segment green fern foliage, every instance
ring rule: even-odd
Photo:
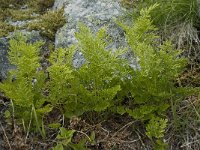
[[[162,138],[164,136],[166,125],[167,127],[167,119],[164,119],[156,117],[157,118],[152,118],[149,122],[147,126],[147,133],[146,133],[149,138],[152,139],[153,137],[158,138]]]
[[[166,101],[174,97],[177,89],[174,85],[174,81],[178,75],[182,72],[184,67],[186,64],[186,59],[180,57],[181,51],[174,49],[172,44],[168,40],[162,44],[158,43],[160,37],[155,34],[156,28],[152,24],[149,13],[158,5],[154,5],[147,9],[141,9],[141,16],[135,21],[133,25],[129,26],[125,25],[121,23],[120,24],[125,31],[127,40],[129,45],[139,61],[140,69],[131,71],[132,78],[130,86],[130,92],[133,98],[132,104],[134,109],[128,111],[130,115],[137,119],[150,119],[157,114],[161,115],[169,107],[169,103]]]
[[[49,60],[51,64],[51,66],[46,70],[50,73],[49,74],[50,79],[48,83],[49,95],[49,102],[53,104],[53,105],[57,105],[61,104],[66,101],[68,96],[70,95],[69,90],[68,90],[71,85],[70,84],[70,79],[71,81],[73,77],[72,72],[72,65],[73,51],[73,47],[68,50],[62,49],[61,48],[53,52]]]
[[[147,122],[146,128],[147,132],[146,131],[147,136],[151,139],[157,139],[154,149],[166,149],[166,145],[162,139],[164,135],[167,124],[167,120],[162,118],[166,115],[166,111],[170,106],[169,101],[174,101],[178,98],[180,98],[178,94],[185,89],[182,87],[176,87],[174,82],[180,73],[184,72],[184,67],[186,66],[187,60],[181,57],[181,50],[176,50],[170,41],[158,42],[162,40],[156,33],[157,30],[151,21],[150,12],[159,5],[156,4],[148,8],[142,9],[140,13],[141,14],[133,24],[129,26],[122,23],[118,23],[125,31],[127,41],[131,49],[138,59],[138,63],[140,68],[136,70],[130,70],[131,79],[127,79],[126,84],[129,87],[124,90],[128,90],[131,96],[128,104],[124,105],[118,106],[117,111],[122,114],[126,112],[131,116],[136,119]]]
[[[40,70],[40,66],[39,62],[41,58],[39,56],[39,52],[41,45],[42,47],[43,42],[38,42],[31,44],[32,43],[27,43],[26,39],[23,35],[19,34],[16,34],[14,38],[10,40],[10,50],[8,53],[10,62],[15,66],[15,69],[11,70],[10,71],[8,77],[4,82],[0,84],[0,88],[6,96],[12,100],[14,105],[15,112],[15,116],[23,122],[27,125],[27,124],[30,120],[32,112],[32,107],[36,108],[36,113],[38,110],[38,118],[39,118],[46,113],[52,110],[50,108],[44,107],[43,108],[44,101],[45,103],[45,98],[42,91],[46,76],[45,76],[44,72]]]
[[[49,60],[51,65],[47,70],[49,73],[49,80],[47,84],[47,89],[49,90],[48,101],[55,106],[63,105],[64,109],[65,116],[68,117],[78,116],[86,112],[91,111],[103,111],[110,107],[114,105],[114,99],[117,93],[121,90],[120,86],[121,78],[125,75],[124,68],[121,64],[125,64],[124,60],[120,59],[119,57],[124,50],[119,50],[115,52],[111,52],[111,50],[106,49],[109,43],[106,31],[106,28],[101,28],[95,35],[91,32],[89,28],[82,24],[79,24],[79,32],[75,34],[78,41],[77,45],[75,45],[67,49],[58,49],[53,52]],[[72,66],[74,52],[76,48],[77,49],[82,52],[86,60],[86,61],[81,67],[77,69]]]
[[[81,114],[88,111],[103,111],[110,107],[114,104],[114,98],[120,89],[119,81],[122,76],[120,69],[122,70],[122,66],[118,65],[124,63],[117,57],[121,54],[122,50],[120,50],[114,53],[106,49],[109,43],[106,33],[106,28],[101,28],[95,35],[91,32],[89,28],[82,24],[79,24],[79,33],[76,33],[76,37],[78,40],[77,48],[82,52],[86,60],[82,67],[78,69],[74,69],[73,73],[74,77],[72,87],[72,92],[70,98],[70,100],[66,101],[66,110],[68,113],[65,114],[69,114],[71,113],[67,111],[72,111],[76,114]]]
[[[166,150],[167,146],[167,145],[162,138],[163,138],[165,133],[165,129],[167,126],[167,121],[168,121],[167,119],[163,119],[158,117],[155,117],[151,118],[151,119],[147,125],[146,130],[147,130],[146,134],[152,141],[154,137],[155,138],[157,139],[155,144],[154,145],[154,150]]]

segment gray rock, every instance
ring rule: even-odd
[[[55,0],[55,2],[53,8],[54,9],[59,9],[65,6],[69,3],[69,0]]]
[[[120,5],[118,1],[108,0],[73,0],[69,1],[65,0],[57,0],[55,3],[54,8],[57,8],[64,7],[64,9],[67,21],[67,24],[64,26],[57,32],[55,42],[55,46],[58,47],[68,47],[68,46],[77,42],[75,36],[74,38],[74,34],[78,29],[77,25],[79,21],[83,23],[89,27],[95,32],[101,27],[106,25],[107,27],[108,25],[108,31],[110,35],[114,37],[115,41],[115,42],[120,40],[116,38],[119,38],[122,31],[118,28],[113,19],[123,14],[123,10]],[[115,44],[114,47],[118,47]]]
[[[124,33],[122,29],[115,23],[115,19],[123,15],[125,10],[121,6],[119,2],[119,0],[56,0],[54,7],[54,9],[56,9],[64,7],[64,9],[65,15],[67,20],[66,21],[67,23],[56,33],[55,40],[55,46],[56,48],[61,47],[68,47],[71,45],[76,43],[77,41],[75,37],[74,33],[78,31],[78,23],[81,22],[88,26],[94,33],[98,31],[101,27],[105,26],[107,27],[107,31],[113,40],[111,44],[107,47],[113,50],[114,52],[117,48],[127,46],[126,41],[124,37]],[[81,52],[76,52],[74,56],[74,59],[73,64],[76,68],[81,66],[85,61],[83,55],[79,53]],[[133,66],[135,64],[131,62]],[[128,56],[130,55],[126,55],[124,56]]]
[[[2,80],[6,78],[6,74],[9,68],[10,70],[12,67],[9,62],[7,58],[8,42],[8,38],[0,38],[0,80]]]

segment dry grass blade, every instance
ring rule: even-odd
[[[12,150],[11,143],[10,145],[9,139],[3,126],[1,122],[0,123],[1,129],[2,129],[7,143],[9,147],[9,150]]]

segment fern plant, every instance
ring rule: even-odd
[[[167,126],[167,119],[163,119],[159,117],[153,117],[148,123],[146,127],[146,135],[152,140],[154,139],[152,138],[157,138],[156,143],[154,145],[154,149],[157,150],[165,150],[167,148],[167,144],[161,139],[163,138],[165,133],[165,129]]]
[[[123,72],[123,67],[118,64],[123,64],[122,60],[120,60],[118,56],[121,54],[122,50],[120,50],[114,53],[110,50],[106,49],[109,43],[106,33],[106,29],[102,28],[97,32],[95,37],[91,32],[86,26],[80,24],[79,28],[80,32],[75,36],[78,40],[78,47],[83,54],[86,60],[87,60],[83,66],[75,72],[75,76],[79,79],[80,84],[79,89],[80,87],[80,94],[83,95],[77,99],[83,99],[82,103],[87,103],[87,109],[98,111],[102,111],[113,105],[113,100],[115,96],[120,89],[119,81],[122,76]]]
[[[49,60],[51,64],[51,65],[47,70],[49,73],[49,80],[47,89],[49,89],[48,101],[52,104],[55,105],[63,104],[67,99],[68,95],[70,95],[69,90],[71,85],[70,84],[70,80],[72,80],[74,78],[72,72],[72,66],[70,65],[72,62],[74,48],[73,47],[68,50],[62,49],[63,48],[58,49],[52,53]]]
[[[131,95],[129,105],[122,105],[118,107],[118,112],[122,114],[126,112],[131,116],[137,119],[144,121],[151,121],[148,123],[152,124],[152,119],[158,117],[165,118],[165,113],[167,109],[170,105],[169,100],[174,100],[177,98],[179,91],[184,90],[181,88],[175,87],[174,82],[178,75],[183,71],[186,64],[186,59],[180,57],[181,51],[174,48],[170,41],[166,41],[162,43],[159,43],[160,37],[155,34],[156,28],[152,23],[149,13],[158,5],[154,5],[148,8],[142,9],[140,13],[141,15],[132,25],[128,26],[122,23],[118,24],[124,29],[126,34],[126,38],[131,49],[139,60],[140,69],[136,70],[131,69],[130,71],[131,79],[127,79],[126,83],[127,89]],[[158,133],[162,131],[153,131],[147,124],[147,135],[150,137],[160,138],[164,135],[160,133],[160,137],[154,134]],[[161,121],[161,122],[154,125],[157,125],[156,130],[162,129],[163,133],[163,127],[165,127],[166,122]]]
[[[60,130],[60,134],[57,135],[56,139],[60,140],[57,144],[53,149],[54,150],[64,150],[64,146],[66,147],[70,145],[71,144],[71,140],[75,131],[76,130],[66,130],[65,128],[61,127]]]
[[[149,13],[157,5],[155,5],[147,9],[143,9],[141,12],[141,15],[132,26],[127,26],[123,24],[120,24],[126,32],[126,37],[128,41],[129,45],[135,54],[139,59],[140,69],[131,71],[132,78],[129,84],[130,88],[130,92],[133,98],[133,105],[137,105],[136,109],[132,111],[129,111],[129,113],[138,119],[147,119],[151,118],[154,113],[158,114],[162,114],[169,106],[167,100],[174,97],[177,89],[174,85],[174,81],[178,75],[182,72],[184,68],[186,63],[186,59],[179,57],[181,51],[174,49],[172,44],[168,41],[164,42],[163,44],[159,44],[159,37],[155,33],[156,28],[152,24]]]
[[[47,89],[49,89],[48,101],[55,106],[63,106],[65,116],[70,118],[70,117],[82,115],[83,113],[91,111],[103,111],[110,107],[114,105],[114,98],[120,89],[120,85],[121,79],[125,74],[126,71],[122,65],[125,64],[123,60],[119,58],[123,50],[119,50],[114,53],[106,49],[106,48],[109,43],[107,39],[106,28],[101,28],[95,35],[91,32],[89,28],[82,24],[79,24],[79,33],[76,33],[76,37],[78,41],[77,45],[75,45],[67,49],[58,49],[53,52],[49,60],[51,62],[51,66],[47,70],[49,73],[49,79]],[[83,66],[78,69],[74,68],[72,65],[75,49],[79,49],[83,54],[86,60],[87,60]]]
[[[60,132],[57,136],[56,138],[57,140],[57,145],[52,149],[55,150],[62,150],[66,149],[81,150],[91,150],[87,148],[86,148],[85,144],[88,142],[92,143],[96,139],[94,139],[95,137],[93,131],[92,134],[90,136],[86,135],[85,135],[86,137],[82,139],[82,140],[75,144],[72,141],[73,135],[78,131],[72,130],[68,130],[62,127],[60,127]]]
[[[58,99],[63,99],[65,113],[67,117],[77,116],[82,114],[88,111],[103,111],[112,106],[115,96],[120,89],[119,81],[122,76],[123,72],[123,68],[118,64],[122,64],[123,62],[118,56],[120,55],[122,50],[117,51],[119,52],[113,53],[105,48],[110,43],[106,39],[106,29],[104,28],[100,29],[94,36],[92,33],[87,27],[80,23],[79,29],[79,33],[75,34],[78,41],[77,47],[73,46],[68,52],[64,51],[61,49],[54,53],[53,57],[56,62],[52,62],[52,66],[48,69],[50,73],[50,79],[56,79],[57,81],[52,82],[58,84],[53,87],[56,89],[50,88],[50,90],[54,91],[59,88],[60,96],[62,96]],[[86,60],[85,64],[80,68],[76,69],[72,67],[72,59],[74,48],[78,48],[83,54]],[[53,72],[58,72],[59,69],[62,70],[59,75],[53,74]],[[55,96],[59,96],[59,94],[54,92]],[[72,68],[70,72],[68,68]],[[67,79],[62,81],[61,79]]]
[[[43,106],[45,101],[45,97],[43,94],[43,89],[45,81],[46,76],[43,71],[41,71],[39,62],[41,59],[39,56],[39,52],[40,48],[43,44],[43,42],[27,43],[26,37],[20,34],[16,34],[14,38],[10,40],[9,45],[10,43],[10,50],[8,53],[10,62],[15,66],[15,69],[9,71],[7,79],[2,83],[0,83],[0,89],[4,93],[6,97],[10,98],[13,102],[15,111],[14,114],[19,123],[23,123],[25,128],[28,127],[29,121],[35,120],[37,126],[40,132],[41,130],[42,116],[52,110],[50,105]]]

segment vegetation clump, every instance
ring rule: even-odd
[[[114,52],[107,48],[111,41],[105,27],[101,28],[97,33],[93,34],[89,28],[83,24],[79,24],[79,31],[75,35],[78,42],[70,47],[53,50],[53,45],[49,45],[51,53],[48,59],[49,66],[43,68],[41,64],[42,58],[40,55],[44,42],[29,43],[25,36],[18,33],[9,41],[10,49],[8,53],[9,62],[17,68],[9,71],[7,79],[0,84],[0,91],[11,101],[9,109],[5,113],[7,122],[19,125],[28,138],[30,132],[35,131],[39,132],[43,139],[47,138],[53,141],[54,150],[61,150],[65,148],[78,149],[88,149],[88,145],[95,146],[95,133],[91,130],[95,128],[100,128],[108,133],[107,138],[110,138],[110,132],[100,126],[99,122],[103,122],[110,116],[120,116],[123,120],[125,115],[131,118],[131,122],[138,121],[146,133],[142,136],[148,137],[155,150],[165,150],[171,139],[165,140],[166,129],[179,133],[190,127],[190,121],[194,125],[198,126],[199,122],[199,89],[194,87],[199,87],[200,83],[198,59],[186,59],[183,54],[183,50],[179,50],[180,47],[197,49],[200,41],[196,32],[199,26],[197,11],[198,11],[197,0],[171,0],[167,1],[159,0],[145,0],[141,2],[130,0],[121,0],[121,4],[127,8],[135,8],[130,11],[138,18],[128,25],[118,21],[118,24],[125,32],[125,37],[129,46],[123,49],[121,47]],[[63,9],[55,11],[45,10],[53,6],[54,0],[38,0],[34,1],[16,0],[0,0],[0,11],[3,15],[0,16],[0,36],[7,36],[9,32],[14,31],[14,27],[4,21],[9,17],[14,21],[21,20],[34,19],[32,13],[36,12],[42,15],[28,25],[29,30],[39,30],[42,35],[54,41],[56,31],[66,23]],[[129,49],[131,50],[138,59],[138,69],[131,68],[127,60],[122,59],[121,55]],[[74,68],[72,64],[75,52],[77,49],[84,55],[85,61],[83,65],[79,68]],[[79,116],[86,125],[85,120],[98,120],[98,125],[89,126],[89,130],[84,133],[85,127],[79,125]],[[179,30],[183,31],[180,35],[179,40],[175,40],[175,44],[173,46],[174,39],[170,40],[166,40]],[[18,7],[27,4],[31,9],[17,10]],[[194,68],[188,69],[188,60],[195,62]],[[111,138],[131,124],[128,123],[117,131]],[[199,132],[192,125],[192,132]],[[53,136],[48,136],[47,131],[53,132]],[[9,121],[13,115],[13,122]],[[77,138],[78,133],[83,135]],[[184,141],[184,137],[178,138]],[[74,142],[75,137],[79,140]],[[82,129],[80,131],[73,129]]]
[[[35,9],[33,10],[42,14],[45,12],[46,12],[46,10],[50,8],[54,5],[54,1],[56,0],[36,0],[32,1],[33,0],[29,1],[28,0],[28,4],[31,8]]]
[[[14,27],[11,25],[5,22],[1,21],[0,22],[0,37],[7,36],[9,33],[10,32],[14,31]]]
[[[1,5],[0,6],[0,10],[1,14],[0,16],[1,26],[0,30],[1,30],[0,36],[7,36],[9,32],[14,31],[10,29],[12,25],[9,25],[7,19],[14,21],[20,21],[33,20],[37,15],[38,17],[38,13],[40,14],[44,14],[47,10],[49,8],[53,6],[54,2],[54,0],[38,0],[34,1],[26,0],[10,0],[6,1],[4,0],[0,0]],[[55,31],[50,33],[50,30],[54,30],[52,28],[48,31],[48,34],[51,34],[51,36],[54,36],[52,35]],[[61,19],[62,19],[61,15],[55,16],[55,15],[50,19],[54,18],[54,22],[55,20],[54,16],[55,17],[61,17]],[[23,27],[19,27],[22,28],[26,28],[24,25]],[[57,22],[55,22],[59,24],[57,26],[61,25]],[[48,30],[48,28],[44,28],[47,30]],[[50,20],[46,20],[44,21],[48,21]],[[58,13],[56,14],[59,14],[59,10]],[[52,13],[51,13],[52,15],[54,14]],[[49,12],[48,14],[50,15]],[[44,26],[46,27],[45,24]],[[54,26],[56,26],[55,24]],[[23,7],[25,8],[22,8]]]
[[[21,6],[25,4],[26,0],[0,0],[0,5],[1,3],[0,8],[1,15],[0,16],[0,20],[3,21],[8,17],[10,16],[9,8],[10,9],[19,9],[20,7]]]
[[[25,4],[26,0],[0,0],[1,5],[0,6],[1,9],[6,9],[12,7],[18,7],[24,4]]]
[[[191,1],[185,0],[171,0],[167,1],[159,0],[145,0],[141,1],[127,0],[123,0],[121,1],[122,5],[126,5],[126,3],[129,7],[130,9],[131,7],[133,8],[136,4],[137,6],[134,11],[136,11],[139,13],[142,8],[151,6],[152,5],[156,3],[160,5],[151,12],[151,13],[153,21],[156,25],[163,29],[167,27],[177,25],[177,23],[181,23],[186,22],[194,24],[194,25],[199,23],[198,18],[198,5],[199,5],[197,1],[195,0],[189,0]]]
[[[177,99],[181,99],[190,94],[193,89],[175,86],[175,80],[178,78],[179,74],[183,72],[187,62],[185,58],[180,57],[181,51],[174,48],[170,41],[164,41],[160,43],[160,38],[156,33],[157,30],[151,21],[150,12],[158,6],[154,5],[147,9],[142,9],[139,16],[134,24],[128,25],[119,22],[119,25],[126,31],[126,37],[129,47],[139,59],[138,63],[140,68],[136,70],[132,69],[126,60],[119,58],[129,48],[119,49],[114,52],[107,49],[110,40],[105,27],[100,29],[96,34],[92,33],[89,28],[82,24],[79,25],[79,31],[75,35],[78,41],[78,43],[66,49],[60,48],[52,52],[48,61],[52,64],[45,70],[41,69],[39,50],[43,43],[37,42],[32,44],[28,43],[22,35],[19,35],[10,41],[9,61],[17,68],[10,71],[7,80],[0,84],[0,89],[6,96],[12,100],[15,111],[15,116],[18,122],[22,124],[24,129],[27,134],[32,130],[36,129],[41,134],[43,138],[46,138],[46,131],[50,123],[51,127],[53,122],[47,120],[51,112],[56,110],[63,115],[66,120],[78,117],[83,117],[86,113],[91,115],[105,113],[109,115],[117,113],[122,115],[127,114],[136,120],[141,121],[146,130],[146,135],[157,149],[166,149],[166,144],[163,139],[168,120],[166,116],[166,112]],[[80,141],[79,145],[73,145],[71,139],[75,131],[66,129],[61,126],[57,139],[64,139],[64,141],[58,141],[58,145],[55,148],[71,145],[72,148],[80,146],[85,148],[85,143]],[[86,60],[82,67],[75,69],[72,64],[74,54],[76,49],[79,49],[83,54]],[[46,23],[55,23],[44,14],[39,22],[40,28],[50,28]],[[56,25],[52,25],[52,31],[46,34],[52,37]],[[87,136],[90,142],[94,140],[94,134],[91,139]],[[56,128],[60,127],[60,122],[57,122]],[[63,10],[59,10],[61,15]],[[55,14],[53,19],[57,19]],[[47,12],[51,14],[56,12]]]
[[[120,4],[124,7],[128,9],[133,8],[135,5],[136,1],[134,0],[120,0]]]
[[[39,30],[41,34],[42,35],[49,38],[49,39],[53,40],[55,35],[56,31],[66,23],[66,19],[64,15],[64,9],[58,9],[60,10],[53,11],[49,11],[43,15],[38,18],[38,20],[31,22],[28,26],[29,30]]]
[[[133,13],[129,13],[129,15],[138,16],[141,9],[145,7],[148,7],[156,3],[160,5],[152,11],[151,14],[153,23],[160,29],[159,32],[161,36],[164,40],[169,39],[171,39],[177,46],[179,48],[185,49],[191,60],[192,59],[196,59],[200,60],[198,56],[193,57],[192,55],[196,53],[198,53],[198,46],[197,42],[199,42],[198,31],[200,27],[199,16],[199,2],[195,0],[170,0],[166,1],[160,0],[146,0],[142,1],[138,1],[133,3],[138,7],[130,6],[130,8],[135,8],[130,11]],[[124,0],[124,4],[127,1],[130,3],[132,0]]]
[[[16,8],[14,9],[18,8],[18,10],[21,6],[26,5],[27,5],[31,8],[35,10],[34,11],[42,13],[46,11],[47,9],[52,7],[54,3],[55,0],[33,0],[35,1],[29,0],[5,0],[7,1],[3,0],[0,0],[1,5],[0,6],[1,9],[5,10],[9,8]]]
[[[36,18],[31,14],[33,14],[33,10],[31,9],[20,10],[14,9],[8,9],[10,15],[9,15],[13,21],[24,21],[32,19]]]
[[[17,34],[10,42],[9,61],[10,59],[11,64],[15,65],[16,69],[10,71],[10,74],[5,82],[5,84],[1,84],[1,90],[6,93],[7,96],[13,101],[14,107],[16,110],[15,114],[17,118],[19,117],[18,123],[23,125],[26,132],[28,128],[28,122],[34,118],[35,124],[37,128],[40,132],[43,137],[45,135],[41,131],[39,124],[41,124],[42,115],[43,109],[44,100],[44,96],[42,92],[45,76],[44,72],[38,70],[40,66],[39,62],[40,60],[39,54],[39,50],[42,45],[42,42],[37,42],[33,44],[27,43],[25,38]],[[49,105],[45,108],[50,109]]]

